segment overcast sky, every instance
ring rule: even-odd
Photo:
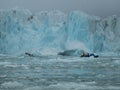
[[[87,13],[91,15],[103,16],[104,17],[112,15],[116,15],[120,16],[120,0],[0,0],[0,8],[3,9],[13,8],[16,7],[29,9],[33,12],[38,12],[42,10],[42,11],[45,10],[50,11],[55,9],[56,11],[56,9],[64,12],[68,12],[67,13],[74,10],[79,10]]]

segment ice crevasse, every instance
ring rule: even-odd
[[[120,18],[114,15],[106,18],[102,18],[95,16],[91,16],[85,13],[78,11],[73,11],[68,14],[66,14],[62,12],[57,10],[49,11],[42,11],[38,13],[32,13],[28,10],[24,9],[12,9],[8,10],[0,10],[0,54],[19,54],[23,53],[27,51],[32,52],[37,52],[43,54],[55,54],[61,51],[73,49],[82,49],[89,52],[98,53],[112,53],[116,55],[119,55],[120,51]]]

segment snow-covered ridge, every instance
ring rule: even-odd
[[[18,54],[23,53],[27,51],[32,52],[38,52],[44,54],[46,53],[50,54],[54,54],[60,51],[62,51],[68,49],[81,49],[92,52],[99,53],[110,53],[119,54],[120,50],[120,41],[119,43],[120,35],[120,18],[119,18],[114,15],[103,19],[99,17],[95,16],[91,16],[79,11],[73,11],[71,12],[67,15],[64,13],[60,11],[56,10],[48,12],[49,11],[42,11],[38,13],[32,14],[29,10],[23,9],[12,9],[8,10],[0,10],[0,53],[3,54]]]

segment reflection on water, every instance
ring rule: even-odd
[[[100,58],[94,59],[96,58],[90,58],[70,57],[51,56],[47,56],[31,57],[23,56],[15,57],[5,56],[0,56],[0,90],[120,90],[120,59],[116,57],[106,57]]]

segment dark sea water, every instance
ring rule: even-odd
[[[0,90],[120,90],[120,58],[118,57],[109,57],[93,58],[89,58],[71,57],[51,56],[40,56],[36,57],[22,56],[7,56],[1,55],[0,58]]]

